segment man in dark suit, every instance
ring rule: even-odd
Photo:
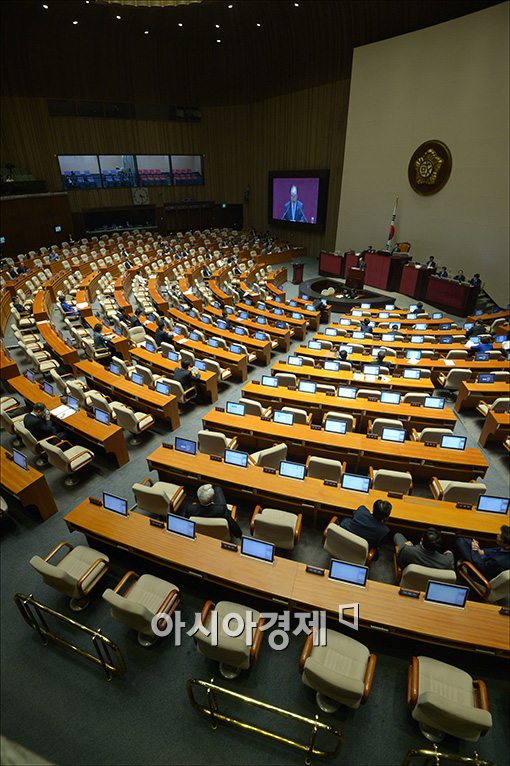
[[[230,534],[236,538],[241,538],[242,534],[242,530],[236,521],[231,517],[222,488],[218,486],[214,487],[210,484],[206,484],[199,487],[197,491],[197,499],[194,501],[188,500],[184,510],[184,515],[188,518],[192,516],[200,516],[206,518],[222,518],[226,519],[229,527]]]
[[[462,269],[459,269],[457,274],[453,277],[453,279],[461,283],[466,281],[464,280],[466,279]]]
[[[365,539],[371,548],[379,545],[383,539],[390,531],[384,522],[391,514],[392,506],[390,502],[382,500],[378,500],[374,502],[372,514],[367,507],[363,505],[357,508],[354,512],[352,517],[343,519],[341,523],[342,528]]]
[[[189,362],[182,360],[181,363],[181,367],[175,368],[173,375],[174,380],[180,383],[185,391],[193,387],[196,389],[196,381],[199,376],[198,374],[193,374],[189,369]]]
[[[479,273],[475,273],[471,279],[469,281],[469,285],[477,287],[481,287],[481,280],[480,275]]]
[[[400,533],[394,534],[394,542],[398,549],[397,558],[397,564],[402,569],[411,564],[438,569],[454,569],[455,562],[453,554],[451,551],[440,552],[442,541],[441,532],[430,526],[425,532],[420,542],[416,545],[409,541]]]
[[[163,318],[158,319],[158,326],[156,330],[155,335],[156,344],[159,348],[163,342],[169,343],[173,343],[173,336],[165,330],[165,323]]]
[[[510,527],[507,525],[503,525],[496,539],[497,547],[489,547],[480,548],[478,541],[474,539],[462,538],[457,539],[455,547],[460,560],[472,563],[486,579],[491,580],[502,572],[510,568]]]
[[[290,188],[290,200],[285,203],[285,205],[282,220],[286,221],[303,222],[307,222],[304,211],[303,203],[298,200],[298,190],[297,186],[293,184]]]
[[[38,402],[33,404],[32,411],[24,415],[23,425],[33,436],[38,441],[52,436],[59,435],[59,433],[50,419],[50,413],[43,403]]]

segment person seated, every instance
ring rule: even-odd
[[[494,349],[494,337],[495,337],[492,333],[488,342],[482,342],[474,343],[472,339],[469,339],[465,345],[472,354],[475,354],[479,352],[486,352]]]
[[[452,278],[460,283],[465,282],[465,276],[462,269],[459,269],[457,274]]]
[[[429,259],[426,264],[426,268],[429,269],[436,269],[437,267],[436,263],[433,256],[430,256]]]
[[[129,319],[129,324],[131,328],[136,327],[142,327],[143,324],[140,318],[144,314],[143,309],[137,308],[134,313]]]
[[[174,380],[180,383],[182,387],[185,391],[191,388],[197,388],[197,381],[200,377],[198,372],[193,367],[190,372],[190,362],[183,360],[181,362],[181,366],[174,369],[173,376]]]
[[[111,354],[115,352],[115,348],[109,339],[102,335],[102,326],[100,323],[96,323],[93,328],[93,341],[95,350],[107,349]]]
[[[206,264],[202,269],[202,275],[204,279],[208,279],[212,278],[213,275],[211,270],[210,269]]]
[[[14,280],[16,280],[18,276],[20,276],[22,272],[21,271],[21,270],[13,266],[8,269],[8,273],[10,277]]]
[[[438,275],[439,278],[448,278],[448,272],[446,266],[443,266]]]
[[[165,321],[162,317],[158,321],[158,325],[155,334],[155,338],[156,344],[159,348],[163,342],[168,343],[173,343],[173,336],[165,330]]]
[[[365,317],[362,321],[360,327],[361,331],[368,331],[374,327],[374,323],[370,321],[369,317]]]
[[[18,298],[14,298],[12,303],[16,311],[22,316],[26,316],[32,313],[32,304],[27,305],[23,305]]]
[[[510,351],[510,330],[506,335],[506,340],[502,342],[502,347],[503,351],[507,352]]]
[[[66,301],[64,296],[60,296],[59,300],[61,307],[65,314],[70,317],[79,317],[80,313],[77,308],[67,301]]]
[[[468,341],[472,336],[476,337],[482,334],[487,334],[487,328],[484,323],[480,319],[476,319],[472,327],[466,331],[465,337]]]
[[[376,359],[374,360],[377,365],[385,366],[388,370],[388,375],[393,375],[393,373],[395,366],[389,359],[385,359],[386,353],[386,349],[381,348],[378,352]]]
[[[351,518],[344,518],[341,522],[341,527],[354,534],[365,539],[370,548],[377,547],[388,534],[390,530],[384,522],[388,519],[391,513],[392,507],[390,502],[383,500],[376,500],[373,505],[372,512],[364,505],[359,506],[354,512]]]
[[[400,328],[399,325],[400,324],[393,324],[390,326],[390,330],[392,331],[392,333],[398,332]]]
[[[359,269],[363,271],[366,269],[366,264],[365,260],[363,256],[360,256],[358,260],[357,267]]]
[[[502,525],[499,533],[496,538],[497,547],[485,547],[482,549],[476,539],[462,538],[457,539],[455,545],[456,550],[459,560],[467,561],[473,564],[487,580],[491,580],[503,571],[510,569],[510,526],[506,525]]]
[[[346,350],[344,349],[343,349],[338,352],[338,360],[341,361],[348,361],[348,355]]]
[[[229,527],[230,534],[235,538],[242,538],[242,531],[236,520],[232,518],[222,488],[218,486],[213,487],[211,484],[200,485],[197,491],[197,496],[196,500],[187,500],[182,514],[188,518],[192,516],[201,516],[207,518],[222,518],[226,519]]]
[[[418,314],[426,313],[422,302],[418,302],[416,305],[415,313]]]
[[[397,558],[397,564],[402,569],[411,564],[413,564],[438,569],[454,569],[455,562],[453,553],[448,550],[443,553],[440,552],[442,544],[442,539],[441,532],[433,527],[429,527],[422,536],[420,543],[416,545],[409,541],[400,533],[395,534],[393,540],[398,549]]]
[[[65,436],[64,432],[59,431],[50,420],[50,413],[45,404],[37,401],[33,406],[31,412],[26,413],[23,420],[23,425],[32,435],[38,441],[57,435],[61,437]]]
[[[481,287],[481,280],[480,275],[479,273],[475,273],[471,279],[469,281],[469,285],[477,287]]]

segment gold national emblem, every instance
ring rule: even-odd
[[[443,142],[436,140],[430,140],[420,145],[413,154],[408,164],[408,178],[411,186],[415,192],[421,195],[429,195],[437,192],[448,182],[452,166],[452,161],[449,149]]]
[[[437,182],[438,174],[443,164],[443,159],[437,154],[433,148],[429,148],[426,152],[415,161],[415,178],[417,184],[427,184],[432,185]]]

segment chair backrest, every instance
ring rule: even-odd
[[[78,382],[74,380],[67,381],[67,388],[71,396],[72,396],[78,400],[81,407],[85,408],[87,406],[86,401],[86,397],[90,392],[87,391],[85,395],[85,393],[82,387]]]
[[[342,471],[342,464],[340,461],[323,458],[321,457],[311,456],[309,459],[307,469],[307,475],[312,478],[316,478],[324,480],[340,482]]]
[[[38,442],[29,430],[25,428],[22,421],[18,421],[14,423],[14,428],[15,432],[19,435],[25,447],[31,451],[35,455],[40,455],[43,451]]]
[[[456,574],[454,570],[437,569],[414,564],[410,564],[404,568],[401,579],[400,587],[423,592],[426,591],[429,580],[439,581],[443,583],[456,584]]]
[[[297,379],[295,375],[290,373],[276,373],[275,377],[278,381],[278,385],[281,385],[287,387],[291,386],[296,387],[297,385]]]
[[[423,405],[424,401],[430,395],[427,393],[409,392],[404,395],[402,402],[405,403],[419,403]]]
[[[506,382],[510,381],[510,372],[506,371],[495,371],[494,374],[494,380],[497,381],[506,381]]]
[[[211,518],[196,516],[198,517],[190,517],[190,520],[195,522],[197,533],[206,535],[224,541],[230,541],[231,538],[227,520],[224,518]]]
[[[67,473],[69,470],[69,460],[61,448],[51,443],[46,439],[40,441],[40,446],[45,450],[49,463],[60,470]]]
[[[419,441],[424,442],[429,442],[433,443],[440,444],[441,440],[444,435],[453,435],[453,431],[451,429],[439,428],[424,428],[419,435]]]
[[[111,415],[115,415],[113,408],[107,400],[103,394],[97,391],[92,391],[87,393],[87,397],[89,400],[92,406],[99,409],[107,412]]]
[[[128,329],[128,336],[131,341],[136,344],[144,341],[146,334],[144,327],[132,327]]]
[[[293,414],[294,418],[293,417],[294,423],[302,424],[306,425],[308,422],[308,413],[304,410],[291,407],[285,406],[281,408],[281,411]]]
[[[149,368],[142,365],[136,364],[135,367],[135,372],[142,376],[144,385],[153,386],[154,382],[154,377],[152,372]]]
[[[446,354],[446,359],[460,359],[467,358],[468,354],[469,353],[465,350],[451,350]]]
[[[380,399],[380,394],[381,392],[375,389],[359,389],[357,393],[357,398],[371,398]]]
[[[194,365],[195,361],[195,357],[193,353],[190,351],[181,348],[180,354],[181,358],[182,361],[186,362],[191,365]]]
[[[504,598],[508,598],[510,594],[510,568],[502,572],[490,581],[491,588],[487,600],[492,603],[502,600]]]
[[[244,398],[240,398],[239,403],[243,404],[245,408],[245,414],[249,415],[253,415],[262,417],[264,410],[260,402],[253,400]]]
[[[353,431],[355,422],[355,418],[353,415],[336,411],[327,411],[323,418],[323,423],[327,420],[335,420],[347,423],[346,424],[346,432]]]
[[[403,472],[384,469],[379,469],[374,472],[373,489],[385,492],[394,492],[404,494],[408,494],[413,482],[412,475],[408,472]]]
[[[327,529],[323,548],[335,558],[355,564],[364,565],[367,559],[369,547],[367,542],[362,538],[348,531],[337,524],[330,524]]]
[[[42,577],[44,582],[59,591],[71,598],[77,596],[76,579],[62,568],[54,565],[47,562],[37,555],[31,558],[29,563]]]
[[[254,525],[254,537],[274,544],[277,547],[289,550],[293,549],[294,545],[295,526],[297,517],[292,514],[278,510],[264,507],[263,511],[255,516],[253,521]]]
[[[198,433],[198,448],[201,453],[223,457],[225,450],[228,445],[228,440],[223,433],[204,430],[200,430]]]
[[[400,429],[400,430],[404,429],[404,424],[400,421],[395,419],[383,418],[376,418],[372,424],[371,433],[381,436],[384,428]]]
[[[449,388],[455,390],[459,389],[462,381],[467,380],[473,375],[470,369],[462,368],[458,368],[454,370],[450,370],[446,378],[444,385],[445,388]]]
[[[122,428],[127,430],[132,433],[138,433],[138,425],[135,413],[123,404],[118,402],[112,402],[112,406],[117,418],[117,424]]]
[[[133,484],[132,488],[138,508],[148,512],[157,514],[164,517],[173,510],[171,506],[171,498],[164,488],[157,486],[158,482],[155,486],[151,486],[140,483]]]
[[[150,627],[153,614],[146,606],[136,601],[129,599],[129,592],[126,596],[122,596],[110,589],[106,589],[103,594],[103,599],[110,605],[112,617],[122,623],[135,630],[142,632],[146,631]]]
[[[443,500],[451,502],[471,504],[476,506],[480,496],[485,493],[487,488],[485,484],[481,482],[463,482],[452,481],[445,483],[443,491]]]
[[[499,397],[490,405],[489,409],[495,412],[507,412],[510,406],[510,397]]]
[[[281,443],[254,453],[252,453],[250,457],[255,461],[256,465],[278,469],[281,461],[286,460],[288,447],[285,443]]]

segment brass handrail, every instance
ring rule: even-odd
[[[102,666],[108,681],[112,679],[113,675],[122,676],[126,669],[123,657],[118,645],[102,634],[100,629],[94,630],[74,620],[35,600],[32,595],[25,595],[18,593],[13,598],[24,620],[32,629],[38,633],[43,644],[47,645],[50,639],[81,655],[94,663]],[[44,614],[49,615],[78,631],[83,633],[90,637],[96,654],[87,651],[51,631],[46,622]]]
[[[426,748],[412,749],[407,752],[402,762],[401,766],[410,766],[414,759],[425,757],[433,759],[434,766],[440,766],[445,762],[453,764],[476,766],[496,766],[494,762],[485,760],[480,758],[479,754],[475,751],[472,756],[463,756],[458,754],[448,753],[444,753],[439,751],[435,743],[432,749]]]
[[[269,738],[306,752],[305,764],[310,765],[312,756],[332,758],[339,753],[343,740],[343,736],[336,728],[320,721],[317,716],[313,719],[301,715],[248,696],[230,690],[213,683],[214,679],[209,682],[198,679],[188,679],[187,684],[187,691],[192,706],[198,711],[211,719],[213,729],[217,728],[217,722],[227,723],[247,731],[255,732]],[[310,737],[308,743],[299,742],[289,738],[221,713],[219,709],[215,693],[219,693],[243,703],[272,712],[277,715],[297,721],[311,727]],[[336,744],[333,750],[328,751],[314,748],[318,731],[324,731],[336,738]],[[194,687],[201,687],[205,689],[207,694],[208,706],[200,705],[196,700],[193,693]]]

